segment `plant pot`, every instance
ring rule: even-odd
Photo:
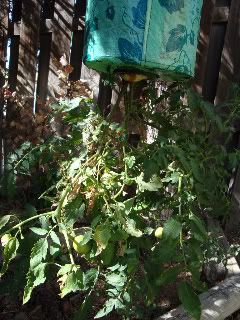
[[[143,73],[150,75],[159,75],[168,79],[180,79],[194,75],[194,71],[198,39],[199,27],[201,14],[202,0],[174,0],[170,1],[162,0],[113,0],[109,1],[105,0],[89,0],[87,5],[85,35],[85,48],[84,61],[87,66],[101,72],[110,73],[121,70],[134,70],[134,72]]]

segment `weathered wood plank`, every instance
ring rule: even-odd
[[[20,32],[19,30],[16,32],[17,29],[15,25],[20,24],[22,11],[22,0],[15,0],[11,3],[13,4],[12,13],[12,18],[9,24],[8,29],[10,41],[10,54],[9,59],[8,80],[8,84],[11,91],[15,91],[17,83],[18,66],[19,52],[19,46],[20,38],[19,34]],[[14,115],[13,113],[14,107],[14,103],[7,102],[6,114],[5,119],[6,119],[6,123],[10,123]],[[7,156],[9,151],[11,147],[8,143],[8,141],[4,141],[4,158],[5,164],[7,161]],[[15,36],[14,32],[19,33]]]
[[[17,74],[18,70],[18,65],[19,47],[19,43],[20,37],[18,36],[11,36],[10,49],[9,69],[8,74],[8,82],[9,86],[12,91],[16,90]]]
[[[22,12],[22,4],[23,0],[12,0],[12,21],[13,23],[17,22],[21,20]]]
[[[71,61],[70,60],[71,32],[73,17],[74,0],[70,0],[66,1],[62,0],[56,0],[54,10],[54,16],[52,20],[52,38],[50,60],[50,65],[48,81],[48,88],[49,92],[48,93],[50,97],[56,97],[59,93],[59,88],[58,83],[59,85],[58,72],[58,68],[55,62],[56,58],[58,61],[65,53],[67,62]]]
[[[76,2],[74,8],[73,26],[72,29],[75,31],[80,30],[84,30],[85,22],[86,4],[86,0],[76,0]]]
[[[36,112],[38,108],[38,107],[40,103],[44,103],[46,101],[48,90],[48,84],[49,66],[50,60],[51,40],[51,33],[41,33],[40,36],[40,46],[39,61],[38,70],[37,91],[38,103],[36,106]]]
[[[42,12],[41,19],[43,20],[52,19],[54,15],[54,8],[55,0],[44,0],[42,8]]]
[[[240,69],[239,48],[238,44],[240,43],[240,0],[232,0],[229,16],[229,20],[226,33],[225,42],[222,55],[220,72],[219,75],[218,87],[216,96],[215,103],[220,103],[226,100],[229,96],[229,89],[232,82],[239,82],[240,78]]]
[[[229,12],[230,8],[226,6],[224,7],[215,7],[213,14],[213,23],[221,23],[228,22],[229,14]]]
[[[218,285],[212,288],[208,291],[204,293],[199,296],[200,298],[202,310],[201,320],[223,320],[232,314],[240,308],[240,275],[229,278]],[[181,306],[154,320],[190,320],[191,318],[185,312]]]
[[[34,94],[35,87],[35,83],[37,68],[37,53],[39,45],[39,37],[40,17],[42,0],[23,0],[22,15],[20,32],[19,55],[18,65],[17,82],[17,88],[18,92],[28,98],[29,103],[32,103]]]
[[[101,75],[99,82],[99,92],[97,104],[101,111],[104,116],[107,116],[109,113],[111,109],[112,91],[112,89],[110,85],[106,85],[104,77],[104,75]]]
[[[1,0],[0,5],[0,86],[1,88],[5,81],[5,66],[6,56],[7,42],[7,38],[8,18],[8,12],[7,8],[8,2],[7,0]]]
[[[72,43],[71,54],[70,63],[73,67],[73,72],[69,75],[69,79],[73,81],[79,80],[81,75],[81,70],[83,53],[84,43],[84,32],[85,20],[86,4],[86,0],[77,0],[75,4],[74,11],[73,23],[72,28],[73,32]]]
[[[83,56],[84,36],[84,31],[82,30],[78,30],[80,31],[73,31],[72,44],[71,56],[70,63],[73,68],[73,72],[69,75],[69,80],[74,81],[76,81],[80,79],[81,75],[82,60]]]
[[[211,29],[214,10],[216,0],[204,0],[203,5],[201,19],[199,39],[198,46],[196,61],[195,76],[193,83],[193,86],[198,93],[202,94],[205,76],[206,72],[209,43]]]
[[[240,165],[236,166],[235,171],[232,176],[232,178],[229,185],[231,190],[232,198],[232,203],[231,214],[227,217],[225,225],[225,233],[231,236],[238,237],[240,225]],[[240,146],[240,135],[238,131],[234,136],[238,136],[238,141],[234,143],[233,144],[235,148],[239,148]],[[240,256],[237,257],[239,262],[240,264]]]
[[[221,62],[222,50],[223,50],[226,31],[226,23],[219,23],[217,24],[213,24],[212,27],[210,38],[208,51],[208,55],[206,67],[205,76],[202,92],[204,98],[214,104],[214,102],[216,95],[218,83],[220,66],[221,66]]]
[[[4,104],[3,93],[2,88],[5,82],[5,69],[7,50],[7,39],[8,17],[8,1],[6,0],[2,0],[0,3],[0,176],[1,176],[3,169],[3,138],[2,134],[3,134],[2,130],[3,120],[3,110]]]
[[[210,232],[214,232],[214,236],[218,241],[219,246],[227,252],[229,250],[230,246],[230,245],[218,221],[209,217],[207,219],[207,223],[208,231]],[[233,257],[229,257],[227,261],[227,277],[231,277],[233,276],[240,275],[239,260],[238,258]]]

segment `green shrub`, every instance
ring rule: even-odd
[[[200,319],[201,310],[197,293],[206,289],[206,284],[199,280],[203,264],[212,259],[226,259],[225,255],[220,256],[215,248],[214,236],[208,232],[204,219],[208,216],[225,217],[230,207],[227,181],[231,172],[231,165],[235,166],[240,154],[236,152],[228,154],[225,146],[217,144],[212,137],[214,133],[222,133],[227,141],[231,135],[230,118],[221,113],[191,90],[177,86],[172,86],[159,98],[155,97],[154,90],[148,88],[141,100],[126,102],[124,121],[120,123],[115,123],[101,116],[90,100],[81,98],[62,100],[52,107],[61,116],[63,124],[68,127],[64,137],[51,137],[44,143],[27,152],[21,153],[21,160],[13,160],[8,172],[16,177],[29,167],[33,154],[38,161],[40,156],[48,165],[49,179],[43,183],[47,190],[41,195],[35,190],[35,198],[39,197],[49,203],[49,211],[38,210],[28,204],[24,212],[26,218],[22,220],[14,214],[3,216],[0,221],[0,230],[4,246],[1,276],[7,271],[9,263],[15,258],[18,252],[27,259],[28,270],[24,292],[23,304],[30,299],[33,289],[44,282],[50,269],[54,271],[60,284],[61,298],[72,292],[85,291],[85,299],[78,316],[86,314],[91,306],[91,298],[94,292],[104,288],[106,301],[101,310],[97,313],[95,318],[100,318],[115,310],[125,319],[136,317],[143,319],[148,317],[162,286],[175,281],[182,273],[189,274],[188,278],[182,281],[178,288],[179,297],[187,311],[196,319]],[[132,124],[143,132],[147,125],[155,129],[155,139],[149,144],[142,135],[138,144],[132,144],[130,138]],[[155,237],[154,232],[159,226],[164,229],[160,238]],[[27,240],[32,246],[24,256],[22,252]],[[88,250],[73,250],[73,244],[86,248],[87,244]]]

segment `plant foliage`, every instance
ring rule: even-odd
[[[25,206],[23,219],[11,213],[0,219],[0,233],[2,238],[9,236],[3,252],[4,261],[1,270],[1,277],[26,240],[31,238],[31,247],[26,254],[29,260],[23,303],[29,302],[33,289],[45,281],[50,268],[54,268],[62,298],[71,292],[82,291],[86,293],[84,302],[78,314],[79,319],[88,313],[93,292],[104,289],[106,301],[94,318],[101,318],[115,310],[125,319],[136,317],[142,319],[149,318],[150,307],[155,305],[162,286],[177,280],[181,282],[178,289],[179,298],[190,315],[200,320],[201,310],[197,293],[207,288],[200,279],[203,264],[209,259],[214,259],[214,250],[210,250],[213,241],[203,220],[208,216],[225,217],[229,208],[227,179],[239,156],[238,152],[228,153],[225,145],[216,143],[212,135],[219,131],[227,140],[231,135],[230,118],[221,113],[191,90],[183,86],[173,85],[158,98],[149,86],[140,100],[126,101],[124,122],[116,123],[103,117],[93,105],[92,101],[84,98],[62,99],[52,106],[52,112],[58,114],[67,129],[64,137],[54,135],[35,147],[28,143],[24,145],[10,158],[8,175],[12,175],[12,188],[16,187],[15,182],[19,175],[31,175],[31,170],[40,160],[47,166],[45,180],[40,177],[37,183],[42,184],[35,194],[37,209],[29,204]],[[155,138],[150,142],[142,135],[138,145],[131,143],[131,128],[134,124],[140,131],[148,126],[155,132]],[[80,255],[72,249],[75,239],[78,234],[84,235],[78,246],[88,245],[89,250]],[[159,226],[163,227],[163,234],[160,240],[154,236],[154,230]],[[42,210],[46,204],[49,210]],[[43,185],[46,189],[41,196]],[[18,254],[24,256],[23,251]]]

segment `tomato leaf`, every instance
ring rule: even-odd
[[[172,218],[171,218],[164,224],[163,229],[163,235],[164,239],[168,239],[173,240],[178,238],[182,230],[182,226],[181,223],[176,220]]]
[[[27,283],[24,289],[23,304],[27,303],[30,300],[33,289],[39,285],[45,282],[46,278],[45,273],[46,263],[41,263],[34,268],[35,269],[30,269],[27,275]]]
[[[0,220],[0,230],[8,223],[11,217],[11,215],[5,215],[7,216],[3,216]]]
[[[201,304],[198,296],[194,291],[191,285],[187,282],[182,282],[179,286],[178,288],[178,292],[179,298],[182,303],[185,310],[196,320],[200,320],[201,314]]]
[[[42,236],[47,234],[49,232],[47,230],[40,228],[33,227],[29,229],[31,230],[31,231],[38,235]]]
[[[109,226],[107,225],[98,225],[96,228],[95,232],[93,237],[96,242],[100,252],[106,248],[109,241],[111,237],[111,231]]]
[[[0,274],[0,277],[7,271],[10,261],[16,257],[17,250],[19,246],[19,242],[17,238],[16,237],[12,237],[7,243],[4,249],[3,256],[3,263]]]

